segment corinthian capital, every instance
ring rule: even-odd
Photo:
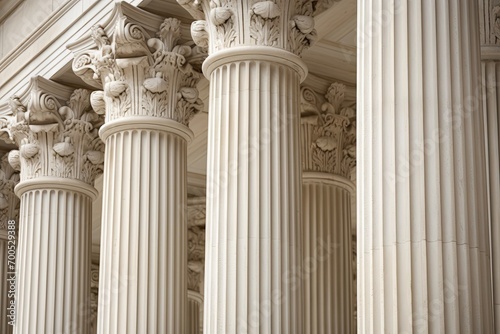
[[[201,77],[198,69],[206,55],[203,49],[183,39],[181,22],[174,18],[164,19],[122,2],[116,4],[111,16],[103,25],[93,27],[88,37],[69,46],[74,53],[73,71],[89,84],[101,90],[93,93],[91,101],[96,112],[105,114],[106,122],[129,116],[150,116],[173,120],[187,126],[190,120],[202,107],[202,102],[198,95],[197,84]]]
[[[344,97],[346,87],[342,84],[332,83],[323,97],[307,87],[302,87],[301,91],[302,125],[302,144],[303,170],[308,171],[330,173],[349,178],[356,164],[356,114],[353,106],[346,105]]]
[[[43,176],[59,177],[79,180],[91,185],[98,173],[102,172],[104,146],[98,135],[98,128],[103,122],[102,118],[93,111],[90,105],[90,91],[83,89],[75,90],[49,81],[40,77],[35,77],[31,81],[27,92],[21,96],[13,96],[9,102],[13,114],[6,126],[11,139],[18,145],[19,149],[10,152],[8,158],[13,168],[21,171],[21,182]]]
[[[5,154],[0,157],[0,229],[7,230],[7,222],[12,219],[17,219],[19,200],[13,191],[19,180],[19,173],[11,167],[8,161],[8,155]]]
[[[266,0],[262,1],[248,0],[239,1],[233,0],[177,0],[182,6],[188,10],[195,19],[200,20],[194,22],[192,26],[192,33],[193,39],[198,45],[203,47],[209,45],[209,54],[236,46],[247,46],[251,45],[268,46],[284,49],[299,55],[306,49],[312,45],[316,38],[313,16],[317,9],[318,1],[310,0]]]

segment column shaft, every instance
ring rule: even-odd
[[[168,131],[168,127],[163,124],[155,128],[152,123],[162,121],[153,119],[149,125],[135,120],[128,121],[128,128],[111,134],[106,140],[105,168],[103,184],[103,208],[98,327],[98,333],[185,333],[187,305],[187,289],[186,282],[187,260],[185,212],[187,198],[186,169],[187,144],[186,139]]]
[[[342,186],[333,180],[315,178],[305,178],[303,186],[303,197],[302,204],[303,226],[302,231],[304,252],[305,300],[304,304],[306,333],[324,334],[343,333],[356,333],[356,327],[354,321],[354,308],[352,255],[351,202],[351,192],[346,186]]]
[[[200,49],[185,42],[181,35],[181,21],[173,18],[164,19],[123,2],[117,2],[114,11],[104,26],[94,26],[88,40],[93,47],[84,51],[79,50],[80,41],[70,46],[78,50],[73,63],[74,72],[88,83],[103,90],[94,92],[90,100],[94,108],[105,115],[106,121],[99,133],[106,145],[105,168],[103,182],[103,203],[98,315],[98,333],[105,334],[146,333],[186,334],[187,298],[187,226],[186,222],[187,190],[187,143],[194,135],[188,127],[189,122],[203,106],[196,87],[201,75],[196,69],[204,54]]]
[[[202,318],[203,304],[203,300],[200,294],[192,291],[188,291],[188,304],[187,329],[186,334],[198,334],[203,333],[203,323]]]
[[[267,52],[274,55],[279,53],[272,49],[254,47],[243,50],[229,50],[208,58],[203,72],[210,74],[211,85],[210,92],[207,186],[207,236],[205,286],[205,333],[303,333],[301,289],[297,272],[300,266],[300,216],[301,172],[299,140],[299,71],[290,64],[280,63],[281,57],[265,56]],[[231,60],[230,52],[248,60]],[[296,56],[286,53],[292,59]]]
[[[363,333],[409,333],[418,332],[441,333],[492,333],[491,298],[488,294],[490,270],[487,262],[488,248],[486,206],[485,157],[479,92],[475,89],[479,81],[479,43],[477,2],[428,0],[392,2],[378,0],[370,2],[359,2],[358,14],[358,124],[360,132],[358,150],[358,257],[359,331]]]
[[[491,230],[491,241],[493,280],[494,314],[495,322],[495,331],[500,333],[500,208],[498,204],[500,200],[500,136],[499,103],[498,99],[500,95],[500,62],[491,60],[482,62],[483,83],[485,100],[483,102],[486,117],[489,165],[489,195]]]
[[[18,291],[16,300],[17,310],[16,324],[14,333],[76,333],[87,334],[89,326],[88,319],[90,312],[90,276],[91,218],[91,197],[81,192],[54,188],[50,189],[46,183],[45,188],[29,190],[22,194],[21,199],[19,241],[17,271],[17,287]],[[58,179],[52,179],[51,182],[57,183]]]

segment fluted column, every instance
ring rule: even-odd
[[[207,185],[207,244],[206,251],[204,333],[304,333],[300,271],[302,254],[300,244],[301,212],[301,177],[299,97],[299,85],[308,71],[298,55],[313,43],[315,36],[312,1],[200,1],[178,0],[197,19],[191,27],[193,40],[200,46],[209,48],[209,56],[203,64],[204,75],[210,80]]]
[[[492,299],[489,293],[491,271],[487,259],[489,251],[484,136],[480,93],[478,7],[477,1],[433,1],[429,0],[397,1],[359,1],[358,12],[358,144],[357,187],[358,203],[358,317],[359,333],[493,333],[493,323],[491,313]]]
[[[194,68],[203,55],[198,48],[183,44],[180,21],[176,19],[163,19],[125,3],[117,3],[111,16],[103,25],[92,27],[91,39],[75,42],[70,48],[76,53],[72,69],[88,83],[103,91],[95,91],[92,96],[93,107],[100,113],[105,113],[106,122],[101,129],[100,136],[106,144],[105,167],[103,182],[103,202],[98,314],[98,333],[106,334],[143,333],[186,333],[187,295],[187,227],[185,214],[187,197],[187,144],[194,134],[187,126],[189,121],[202,106],[196,86],[201,76]],[[91,44],[95,48],[81,51],[79,46]]]
[[[199,293],[192,291],[188,291],[188,306],[187,329],[186,334],[199,334],[203,333],[203,296]]]
[[[10,334],[13,330],[13,321],[15,318],[15,300],[12,293],[15,292],[16,270],[15,270],[18,227],[19,201],[18,197],[14,194],[14,189],[19,181],[19,174],[10,165],[8,161],[8,155],[4,154],[0,159],[0,333]]]
[[[92,110],[90,104],[90,92],[83,89],[74,90],[35,76],[31,81],[27,92],[10,100],[13,116],[8,127],[11,136],[19,147],[19,151],[11,151],[8,156],[10,164],[17,170],[21,171],[21,180],[14,190],[21,199],[17,255],[16,314],[14,333],[88,333],[90,302],[91,205],[98,192],[91,186],[98,173],[102,172],[103,144],[98,137],[98,128],[103,121]]]
[[[483,108],[486,119],[486,135],[488,151],[488,157],[489,203],[489,209],[491,236],[491,256],[493,275],[493,287],[494,309],[495,332],[500,333],[500,208],[498,204],[500,200],[500,120],[499,116],[500,104],[499,98],[500,96],[500,2],[495,7],[493,2],[489,0],[479,0],[480,7],[481,49],[481,61],[483,96]]]
[[[355,110],[344,101],[345,85],[335,83],[330,86],[324,99],[308,87],[303,87],[301,91],[302,124],[301,128],[303,180],[302,193],[302,242],[304,249],[303,259],[304,294],[305,333],[325,334],[342,333],[356,333],[354,314],[354,283],[352,243],[353,235],[351,212],[353,204],[354,184],[349,180],[355,169],[356,134],[355,119]]]

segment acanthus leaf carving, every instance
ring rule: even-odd
[[[205,258],[204,260],[205,252],[205,240],[206,236],[205,229],[206,209],[205,202],[201,203],[199,200],[198,203],[189,203],[187,207],[188,239],[188,282],[187,280],[188,289],[196,292],[203,293],[204,268]]]
[[[235,45],[237,33],[235,28],[234,15],[235,8],[233,8],[234,4],[230,1],[222,0],[209,0],[209,9],[207,9],[208,15],[208,20],[213,33],[213,38],[211,38],[213,49],[213,51],[218,51]]]
[[[132,7],[128,9],[129,16],[121,15],[116,20],[113,35],[108,37],[102,27],[93,28],[92,36],[96,49],[89,50],[76,54],[73,66],[75,73],[87,81],[90,76],[89,72],[93,73],[90,81],[103,92],[94,92],[91,97],[91,104],[97,114],[105,114],[107,122],[123,117],[132,116],[149,116],[170,119],[187,125],[193,114],[201,109],[201,99],[192,100],[185,98],[185,89],[195,89],[201,75],[198,70],[206,55],[202,47],[188,43],[181,43],[181,22],[173,18],[167,18],[158,24],[159,28],[157,32],[144,28],[139,21],[145,14],[138,8]],[[125,4],[116,4],[116,6],[124,6],[128,8]]]
[[[209,34],[207,25],[207,21],[203,20],[198,20],[191,23],[191,34],[192,38],[196,45],[200,47],[207,52],[208,52],[209,42]]]
[[[16,220],[19,212],[19,198],[14,194],[14,189],[20,179],[19,174],[9,163],[9,154],[4,154],[0,159],[0,229],[7,230],[7,222],[12,219]]]
[[[251,8],[250,12],[251,17],[250,32],[251,37],[255,40],[255,44],[269,46],[278,46],[278,40],[280,33],[279,29],[281,10],[278,4],[273,1],[266,1],[256,2]]]
[[[302,103],[301,101],[303,119],[302,124],[303,129],[302,142],[304,149],[302,150],[306,155],[303,159],[303,170],[329,173],[338,175],[349,178],[356,165],[356,132],[355,109],[344,105],[344,96],[345,86],[338,83],[334,83],[329,87],[325,97],[325,102],[319,103],[320,99],[315,92],[306,87],[302,88]]]
[[[492,27],[491,32],[495,39],[496,44],[500,44],[500,6],[496,6],[492,8],[491,13],[491,23]]]
[[[289,50],[300,56],[303,52],[315,43],[317,34],[314,28],[314,21],[313,17],[314,11],[314,2],[310,0],[301,1],[300,0],[295,2],[296,11],[294,15],[292,15],[289,21],[289,31],[288,36]]]
[[[316,12],[317,0],[264,0],[260,1],[248,0],[238,3],[232,0],[178,0],[178,3],[191,13],[195,19],[200,20],[191,29],[193,40],[199,45],[209,45],[209,54],[236,46],[246,46],[250,45],[269,46],[287,50],[300,56],[303,51],[311,46],[316,41],[316,34],[313,16]],[[200,9],[205,14],[200,17]]]
[[[21,118],[13,116],[14,121],[9,126],[13,138],[19,147],[19,151],[10,151],[8,159],[13,167],[21,171],[21,180],[23,181],[36,178],[40,176],[49,176],[76,179],[92,185],[95,178],[103,169],[103,161],[96,159],[87,167],[85,157],[88,151],[97,151],[103,154],[104,146],[98,135],[98,129],[103,123],[103,118],[91,109],[90,92],[84,89],[78,89],[73,91],[65,105],[61,103],[61,98],[36,88],[32,88],[26,113],[27,117]],[[46,80],[39,78],[33,78],[36,82]]]
[[[202,292],[200,288],[203,279],[204,269],[205,236],[205,229],[195,226],[189,228],[188,233],[188,289],[193,291]]]

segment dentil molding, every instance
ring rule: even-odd
[[[93,26],[89,36],[68,46],[74,52],[73,71],[87,83],[101,91],[92,92],[91,101],[94,110],[99,114],[105,115],[106,123],[121,118],[131,116],[147,116],[172,120],[187,126],[192,118],[203,106],[196,86],[201,77],[199,70],[206,54],[202,48],[184,40],[181,33],[181,22],[174,18],[163,19],[126,3],[116,3],[111,17],[105,24]],[[91,45],[90,49],[80,51],[81,45]]]
[[[344,103],[345,85],[333,82],[323,96],[317,93],[310,88],[305,86],[301,88],[302,155],[303,172],[318,172],[334,174],[350,179],[356,165],[356,115],[355,106]]]
[[[104,145],[98,135],[98,130],[103,122],[103,118],[92,110],[90,103],[90,91],[83,89],[72,89],[49,81],[40,77],[33,77],[27,92],[20,96],[12,96],[9,102],[13,116],[5,117],[0,131],[8,134],[9,138],[17,144],[20,149],[11,151],[8,156],[8,161],[15,170],[21,171],[21,182],[41,177],[53,177],[64,178],[82,181],[87,184],[93,184],[94,178],[103,171],[104,151]]]

